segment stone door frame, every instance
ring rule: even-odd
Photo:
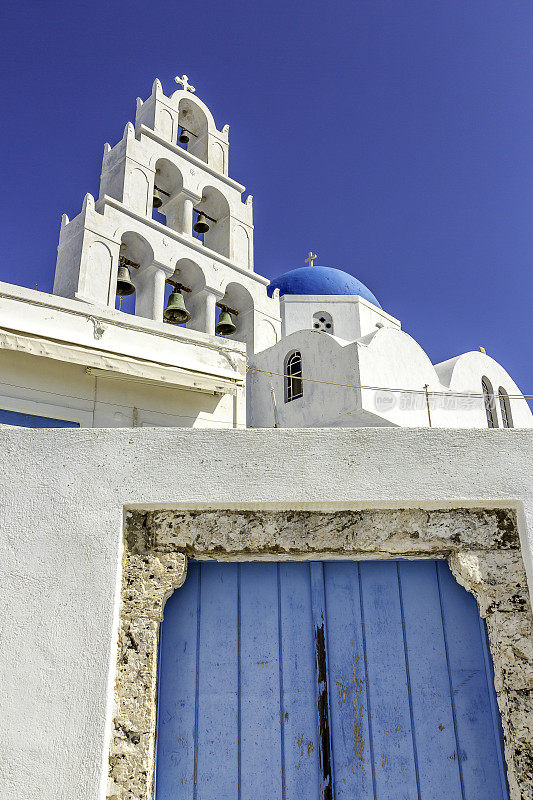
[[[335,511],[206,509],[145,511],[125,510],[124,543],[118,649],[107,799],[112,800],[151,800],[156,746],[159,630],[166,599],[185,582],[188,558],[231,561],[272,560],[323,560],[446,559],[457,582],[475,596],[481,615],[486,621],[495,674],[495,686],[503,726],[507,772],[511,800],[529,800],[533,792],[533,619],[514,508],[452,508],[429,510],[404,508],[397,510],[341,510]]]

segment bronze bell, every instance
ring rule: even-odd
[[[169,297],[168,302],[163,314],[165,321],[172,324],[180,324],[188,322],[191,318],[190,313],[186,309],[183,297],[179,289],[174,289]]]
[[[156,187],[154,187],[153,200],[153,209],[157,209],[161,207],[163,203],[159,189]]]
[[[208,223],[204,214],[200,213],[194,226],[193,225],[193,230],[198,233],[205,233],[209,231],[210,227]]]
[[[131,280],[129,269],[123,265],[119,265],[118,270],[117,277],[116,294],[121,297],[133,294],[136,290],[134,285]]]
[[[188,131],[183,128],[182,129],[178,137],[178,142],[182,143],[183,144],[187,144],[190,140],[190,135]]]
[[[226,310],[222,310],[220,314],[218,322],[215,328],[215,333],[225,336],[235,333],[236,327],[231,317],[230,313]]]

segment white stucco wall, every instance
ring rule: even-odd
[[[316,312],[325,311],[331,315],[333,322],[333,335],[348,340],[354,340],[374,330],[379,326],[401,328],[400,321],[376,306],[359,296],[349,295],[285,295],[280,298],[280,304],[282,319],[282,336],[288,336],[294,332],[313,328],[313,316]]]
[[[510,397],[520,394],[520,389],[500,364],[482,352],[469,352],[435,366],[415,339],[397,327],[389,324],[353,341],[342,340],[335,327],[335,335],[308,329],[294,332],[266,350],[249,356],[249,366],[261,371],[249,370],[247,400],[249,425],[253,427],[273,427],[274,422],[270,385],[275,389],[279,427],[349,427],[376,426],[430,427],[424,387],[427,383],[430,399],[431,426],[439,428],[482,428],[488,426],[482,392],[482,377],[488,378],[495,392],[495,412],[499,426],[503,427],[498,398],[499,387],[503,387]],[[286,356],[295,350],[301,352],[304,381],[303,397],[288,403],[284,403],[284,374]],[[525,399],[513,398],[510,402],[514,427],[533,427],[533,417]],[[370,389],[353,388],[358,386],[379,387]]]
[[[5,735],[0,776],[0,796],[5,800],[100,800],[104,797],[114,664],[123,511],[125,506],[154,507],[350,508],[506,506],[517,509],[530,585],[533,589],[532,547],[533,503],[532,431],[479,430],[375,429],[196,431],[168,428],[52,430],[0,429],[3,460],[0,478],[2,533],[0,538],[2,646],[0,665],[0,712]]]

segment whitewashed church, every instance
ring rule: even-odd
[[[6,800],[227,800],[530,800],[533,795],[533,525],[532,413],[514,379],[481,347],[436,365],[371,290],[344,269],[320,265],[314,251],[273,280],[254,271],[252,196],[229,173],[229,125],[219,128],[185,74],[169,97],[158,80],[115,146],[105,145],[98,200],[88,193],[76,218],[62,217],[53,295],[0,282],[0,398],[3,648],[0,691],[5,737],[0,796]]]
[[[166,98],[157,79],[147,101],[138,100],[135,124],[127,123],[122,140],[113,147],[105,145],[98,201],[87,193],[80,213],[72,220],[62,217],[53,295],[4,284],[1,288],[0,419],[4,424],[65,425],[116,427],[166,425],[184,427],[326,427],[335,426],[532,427],[533,421],[529,407],[508,372],[483,352],[470,352],[435,365],[365,285],[341,269],[314,265],[317,256],[310,252],[305,266],[292,269],[272,281],[254,272],[252,198],[228,173],[229,125],[219,131],[208,108],[191,90],[185,77],[183,89]]]

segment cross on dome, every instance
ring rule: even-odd
[[[312,268],[314,260],[319,257],[310,250],[308,254],[308,258],[305,259],[305,262],[309,264]]]
[[[181,77],[177,76],[174,78],[175,82],[182,85],[184,91],[189,91],[193,93],[196,91],[195,87],[188,83],[188,75],[184,74]]]

